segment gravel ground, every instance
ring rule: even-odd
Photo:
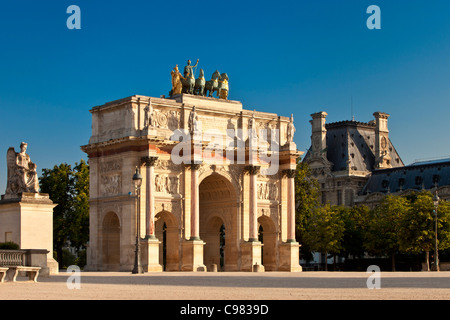
[[[8,282],[0,283],[0,300],[450,300],[450,272],[381,272],[380,277],[380,289],[369,290],[366,285],[370,274],[362,272],[319,272],[285,273],[278,272],[256,273],[227,272],[215,273],[194,273],[180,272],[148,273],[137,275],[121,272],[81,272],[80,289],[69,289],[67,284],[70,274],[63,272],[48,278],[40,277],[37,284],[20,277],[16,283]]]

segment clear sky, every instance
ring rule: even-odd
[[[176,63],[182,69],[188,60],[200,59],[199,66],[208,78],[216,69],[229,75],[230,99],[242,101],[245,109],[274,112],[284,116],[294,114],[297,131],[294,139],[300,150],[306,151],[310,144],[310,113],[325,111],[329,114],[327,122],[351,120],[353,103],[353,114],[358,121],[369,122],[376,110],[391,114],[389,121],[390,137],[406,165],[417,159],[450,156],[449,134],[450,102],[450,0],[381,0],[209,1],[119,1],[81,0],[27,1],[3,1],[0,6],[0,193],[4,193],[6,182],[6,150],[13,145],[18,152],[21,141],[28,142],[31,159],[38,165],[38,172],[63,162],[73,164],[86,156],[79,147],[88,143],[91,132],[91,108],[106,102],[136,94],[154,96],[167,95],[171,87],[170,72]],[[68,6],[75,4],[81,8],[81,30],[69,30],[66,25]],[[370,16],[366,11],[371,4],[381,8],[381,30],[369,30],[365,23]]]

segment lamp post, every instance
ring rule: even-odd
[[[435,209],[434,211],[435,215],[435,259],[434,264],[436,268],[436,271],[440,271],[439,265],[438,250],[438,225],[437,221],[438,217],[437,218],[438,212],[438,207],[440,198],[439,197],[436,190],[435,194],[433,198],[433,201]]]
[[[136,167],[136,171],[132,178],[135,188],[136,210],[136,241],[135,256],[135,260],[134,267],[131,274],[138,274],[143,273],[143,269],[141,265],[140,248],[140,189],[142,182],[142,176],[140,175],[138,167]]]

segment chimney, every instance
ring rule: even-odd
[[[323,152],[327,149],[326,140],[326,135],[327,131],[325,127],[326,117],[328,114],[325,112],[319,112],[317,113],[311,114],[312,119],[310,122],[312,126],[311,147],[312,157],[321,157]]]
[[[386,113],[380,112],[376,112],[373,114],[375,118],[375,169],[381,169],[392,168],[391,159],[389,149],[389,140],[388,119],[390,115]]]

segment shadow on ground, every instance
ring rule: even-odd
[[[367,281],[370,275],[358,277],[339,276],[339,274],[322,276],[313,276],[303,277],[301,274],[297,276],[281,277],[270,275],[255,276],[255,275],[248,276],[240,274],[235,276],[227,274],[226,277],[220,274],[204,276],[198,275],[181,275],[166,273],[162,276],[157,274],[147,273],[138,275],[134,275],[127,273],[103,273],[97,276],[88,272],[81,272],[81,283],[86,284],[136,285],[174,286],[211,287],[262,288],[344,288],[367,288]],[[409,277],[404,275],[397,277],[393,276],[385,277],[385,279],[382,274],[380,279],[382,288],[419,288],[450,289],[450,277],[444,277],[432,276],[434,277],[420,276]],[[66,282],[70,274],[62,272],[60,274],[46,278],[40,278],[38,282]]]

